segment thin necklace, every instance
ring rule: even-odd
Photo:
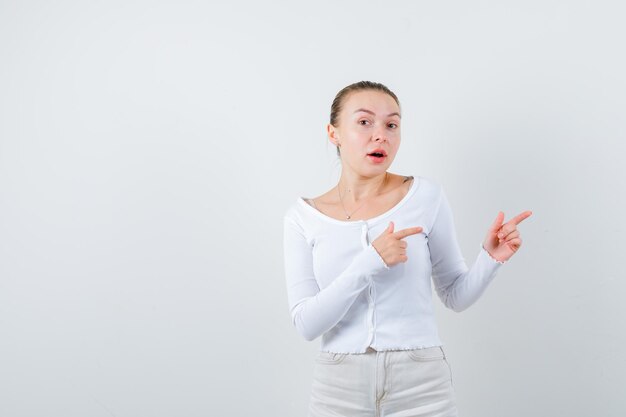
[[[339,185],[337,187],[339,194],[341,204],[346,215],[346,219],[350,219],[353,214],[362,207],[364,206],[367,201],[370,197],[367,198],[365,202],[361,204],[358,208],[352,211],[352,213],[348,213],[344,204]],[[387,172],[385,172],[385,177],[376,192],[376,196],[378,193],[382,188],[386,182],[387,178]]]

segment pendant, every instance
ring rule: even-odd
[[[350,219],[350,215],[347,215],[346,219]]]

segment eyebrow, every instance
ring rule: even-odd
[[[368,113],[374,115],[376,114],[372,111],[364,108],[359,108],[353,113],[364,112]],[[401,116],[398,112],[395,112],[388,114],[387,117],[393,116],[395,115],[401,118]]]

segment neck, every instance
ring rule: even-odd
[[[378,194],[384,187],[388,180],[388,174],[387,172],[371,177],[364,177],[354,174],[341,172],[342,174],[337,186],[340,190],[341,195],[344,203],[358,203],[358,202]]]

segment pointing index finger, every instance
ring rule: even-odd
[[[524,220],[532,215],[532,211],[528,210],[530,211],[526,211],[516,216],[512,219],[509,221],[516,225],[520,223]]]
[[[408,236],[416,234],[421,233],[423,229],[422,227],[412,227],[404,229],[398,231],[393,234],[395,238],[400,239],[402,239]]]

